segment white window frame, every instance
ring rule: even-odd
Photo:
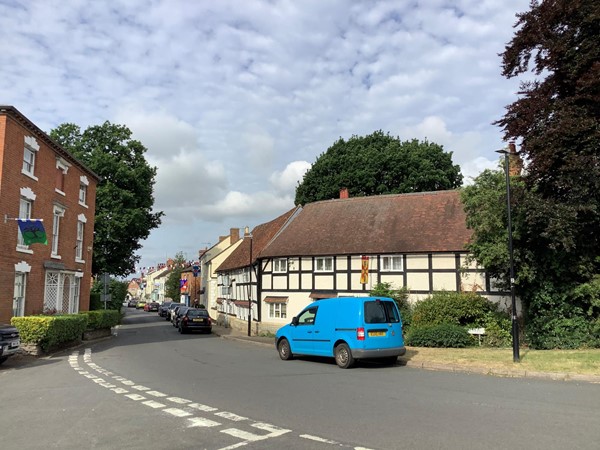
[[[282,319],[286,319],[287,317],[287,304],[285,303],[270,303],[269,306],[269,317],[271,318]]]
[[[85,176],[81,176],[80,178],[79,199],[79,204],[87,208],[87,189],[89,185],[89,181],[87,177]]]
[[[67,161],[60,157],[57,157],[56,162],[56,169],[62,172],[62,186],[61,186],[63,189],[59,189],[58,187],[55,187],[55,192],[56,192],[62,195],[66,195],[64,191],[64,187],[65,179],[69,169],[71,165]]]
[[[27,287],[27,272],[16,271],[15,274],[14,286],[13,303],[13,311],[12,313],[14,317],[21,317],[25,315],[26,285]]]
[[[53,225],[52,232],[51,255],[52,258],[61,259],[58,253],[58,249],[60,234],[60,226],[61,218],[64,217],[65,210],[62,206],[55,205],[53,209]]]
[[[77,224],[76,247],[76,261],[83,261],[83,250],[84,232],[85,223],[81,221],[78,221]]]
[[[381,272],[399,272],[403,271],[403,255],[389,255],[387,256],[381,256]]]
[[[333,261],[333,257],[316,257],[315,260],[315,272],[319,272],[323,273],[325,272],[330,273],[328,272],[333,272],[333,266],[334,268]]]
[[[33,206],[33,200],[30,198],[20,197],[19,214],[19,219],[31,219],[31,217]],[[17,249],[19,251],[23,251],[33,253],[29,246],[25,244],[23,237],[21,233],[20,228],[18,228]]]
[[[288,262],[286,258],[279,258],[273,260],[273,272],[276,273],[287,273],[287,266],[288,266],[287,262]]]
[[[23,163],[21,173],[37,181],[38,179],[35,175],[36,153],[39,151],[40,147],[35,138],[28,136],[24,136],[24,144]]]

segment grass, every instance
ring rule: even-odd
[[[600,376],[600,349],[576,350],[542,350],[520,349],[521,363],[513,363],[513,357],[512,348],[507,349],[485,348],[479,347],[459,349],[408,347],[406,355],[400,358],[404,361],[449,364],[456,366],[473,367],[481,367],[498,370],[509,370],[564,373]]]

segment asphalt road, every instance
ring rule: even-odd
[[[418,370],[407,367],[364,364],[349,370],[339,369],[332,360],[308,358],[282,362],[273,348],[201,334],[182,335],[155,313],[130,310],[124,323],[112,338],[31,362],[10,360],[0,367],[0,448],[5,449],[209,449],[214,450],[257,449],[497,449],[516,448],[539,449],[600,449],[600,384],[508,378]]]

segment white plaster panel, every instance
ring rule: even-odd
[[[278,277],[273,277],[272,285],[271,289],[280,289],[285,290],[287,287],[287,277],[281,276],[276,276]]]
[[[336,281],[338,288],[343,288],[344,290],[347,286],[348,280],[348,274],[346,273],[338,273],[336,276]]]
[[[434,254],[432,257],[432,269],[454,269],[456,264],[455,260],[455,256],[452,254]]]
[[[334,276],[335,275],[332,274],[328,275],[320,275],[315,277],[315,284],[314,289],[321,290],[328,290],[333,289],[333,284]]]
[[[456,273],[433,273],[433,290],[438,290],[457,291],[456,280]]]
[[[312,275],[307,273],[303,273],[301,276],[302,281],[302,285],[303,289],[310,289],[313,287],[312,284]]]
[[[336,269],[339,270],[346,270],[348,266],[348,261],[346,256],[338,256],[340,257],[336,257]]]
[[[289,286],[290,290],[300,289],[300,285],[299,282],[300,278],[299,274],[295,273],[293,273],[289,275]]]
[[[407,275],[407,284],[411,289],[416,290],[429,290],[429,277],[428,273],[412,273],[408,272]]]
[[[462,290],[467,291],[485,291],[485,280],[483,272],[472,273],[468,273],[462,273],[461,276]]]
[[[428,255],[407,255],[406,264],[407,265],[406,270],[417,269],[429,269]]]
[[[403,276],[401,275],[387,275],[383,273],[381,275],[381,282],[384,283],[390,283],[394,289],[398,289],[402,287],[403,285]]]

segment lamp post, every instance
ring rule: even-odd
[[[252,255],[252,250],[253,238],[251,233],[249,233],[250,242],[249,261],[250,265],[249,266],[249,270],[248,305],[249,310],[248,313],[248,328],[247,332],[248,336],[251,336],[251,325],[252,303],[252,271],[253,273],[252,266],[253,262]]]
[[[496,151],[496,152],[504,155],[505,161],[506,187],[507,194],[508,244],[510,267],[510,284],[511,296],[512,330],[513,356],[513,362],[520,362],[519,347],[519,327],[517,317],[516,305],[515,288],[514,262],[513,247],[511,212],[510,187],[510,166],[509,159],[511,152],[505,149],[501,149]]]

